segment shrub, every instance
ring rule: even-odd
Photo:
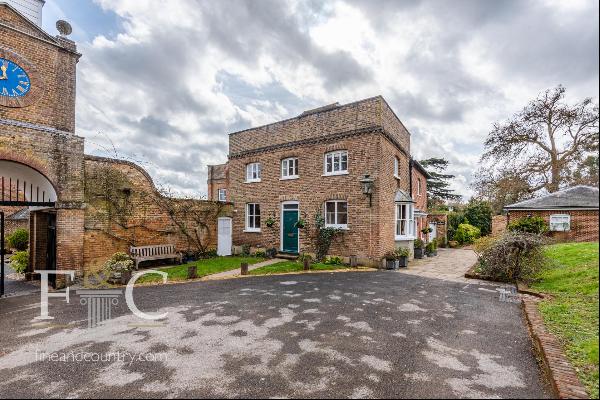
[[[397,248],[394,253],[395,253],[396,258],[398,259],[402,257],[409,257],[410,255],[410,250],[406,248]]]
[[[489,236],[486,236],[479,238],[474,241],[474,248],[476,253],[481,254],[493,245],[497,239],[496,237]]]
[[[481,235],[484,236],[491,234],[492,222],[492,210],[488,202],[485,201],[471,200],[465,208],[464,211],[464,217],[466,221],[470,224],[480,229]]]
[[[464,223],[459,225],[456,231],[454,236],[454,240],[458,241],[460,245],[467,244],[471,244],[482,235],[480,229],[474,226],[467,223]]]
[[[121,272],[131,271],[134,266],[134,262],[132,258],[128,254],[121,252],[117,252],[104,264],[104,268],[111,276],[116,275],[120,276]]]
[[[17,273],[21,274],[25,272],[28,266],[29,260],[29,251],[18,251],[13,254],[10,258],[10,265]]]
[[[459,212],[452,212],[447,214],[447,228],[448,238],[453,241],[456,241],[455,235],[459,225],[464,223],[468,223],[463,213]]]
[[[329,257],[328,257],[324,263],[330,265],[339,265],[343,264],[343,261],[341,257],[333,256]]]
[[[266,256],[266,252],[262,250],[257,250],[256,252],[255,250],[254,256],[260,258],[265,258]]]
[[[424,243],[422,239],[418,238],[414,241],[414,248],[419,249],[425,248],[424,247]]]
[[[548,230],[548,226],[545,221],[542,217],[535,216],[533,217],[526,217],[520,218],[512,222],[508,226],[508,230],[518,232],[522,232],[536,234],[545,234]]]
[[[15,249],[20,252],[27,250],[29,242],[29,234],[28,230],[23,228],[17,229],[11,234],[6,237],[7,242],[9,247]]]
[[[251,246],[248,244],[243,244],[242,247],[242,255],[245,256],[249,256],[250,254]]]
[[[305,253],[301,253],[298,258],[298,260],[300,263],[304,263],[305,260],[308,260],[309,264],[312,262],[312,258],[310,254]]]
[[[480,268],[479,268],[482,275],[495,280],[507,282],[513,282],[517,280],[531,281],[547,263],[542,246],[546,244],[546,240],[543,236],[535,234],[519,232],[507,232],[499,239],[494,241],[492,245],[483,251],[479,258]]]
[[[429,242],[425,247],[425,250],[426,254],[431,254],[435,252],[435,244],[433,242]]]

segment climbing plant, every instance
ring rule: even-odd
[[[316,261],[320,262],[324,260],[329,251],[331,245],[335,237],[342,231],[338,228],[326,227],[324,218],[321,212],[318,212],[315,217],[315,232],[314,236],[315,254]]]

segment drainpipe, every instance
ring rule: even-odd
[[[412,199],[413,180],[413,173],[412,175],[413,167],[413,161],[411,157],[409,160],[409,194],[411,197]]]

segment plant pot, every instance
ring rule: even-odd
[[[417,259],[421,259],[424,257],[425,253],[423,248],[415,248],[414,251],[414,258]]]
[[[393,259],[386,259],[386,269],[388,270],[392,270],[396,269],[396,264],[397,260]]]
[[[397,261],[400,269],[401,268],[407,268],[408,266],[408,257],[404,256],[403,257],[399,257],[399,259]]]
[[[125,285],[130,281],[132,274],[132,272],[130,271],[123,271],[122,273],[121,271],[120,283],[124,285]]]

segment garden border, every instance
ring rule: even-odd
[[[557,398],[589,399],[585,387],[584,387],[577,376],[575,370],[565,355],[558,339],[546,329],[542,318],[538,308],[539,299],[527,296],[523,296],[521,301],[534,347],[535,352],[537,353],[541,362],[543,372],[551,383],[553,391]]]

